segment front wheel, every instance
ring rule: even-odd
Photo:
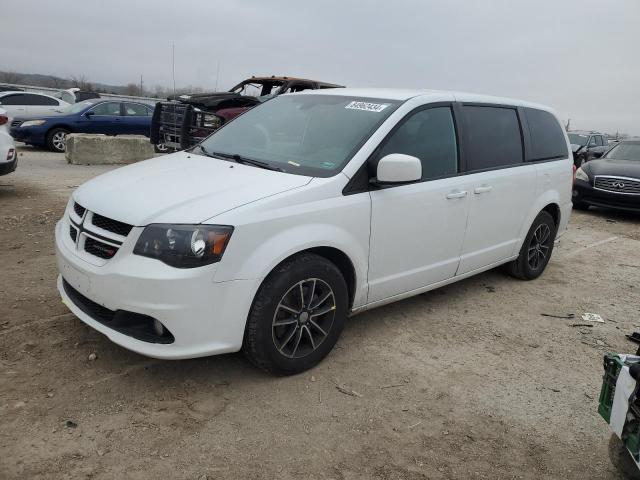
[[[538,214],[530,228],[521,248],[518,258],[506,265],[508,272],[514,277],[525,280],[530,280],[538,278],[544,271],[550,259],[553,250],[557,227],[552,216],[547,211],[543,211]]]
[[[340,271],[334,264],[323,257],[314,254],[304,253],[293,257],[279,265],[266,279],[256,295],[248,317],[243,346],[244,353],[254,365],[268,372],[285,375],[299,373],[311,368],[321,361],[333,348],[343,328],[348,308],[348,293],[346,283]]]
[[[48,132],[47,137],[47,145],[50,150],[55,152],[64,153],[66,149],[66,137],[69,132],[67,130],[60,128],[55,128]]]

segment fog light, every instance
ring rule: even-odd
[[[164,333],[164,326],[156,319],[154,319],[153,327],[156,334],[160,336],[162,336]]]

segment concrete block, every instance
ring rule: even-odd
[[[66,136],[66,148],[65,157],[68,163],[78,165],[128,164],[154,157],[154,148],[147,137],[135,135],[128,135],[110,136],[94,134],[77,134],[73,133]]]

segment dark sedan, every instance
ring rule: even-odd
[[[66,134],[71,133],[87,133],[113,135],[130,134],[149,136],[153,106],[141,103],[112,100],[90,99],[68,106],[63,115],[49,116],[27,119],[14,119],[10,133],[16,140],[28,144],[47,148],[57,152],[64,152],[66,147]]]
[[[586,209],[590,206],[596,206],[636,212],[640,212],[640,141],[625,141],[618,144],[609,150],[599,159],[590,161],[577,169],[573,191],[573,203],[575,209]]]

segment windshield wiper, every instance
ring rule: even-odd
[[[211,152],[210,155],[234,160],[237,163],[251,165],[256,167],[274,171],[285,172],[282,168],[273,166],[266,162],[261,161],[242,156],[238,154],[232,154],[224,152]],[[202,146],[199,148],[203,148]],[[205,149],[205,153],[207,153]]]

